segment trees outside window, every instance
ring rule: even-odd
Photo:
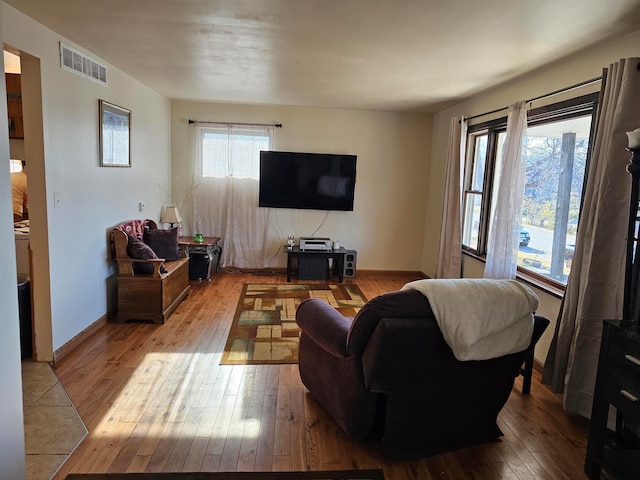
[[[518,253],[518,270],[530,274],[544,282],[560,286],[565,286],[570,271],[589,150],[592,118],[598,95],[593,94],[528,112],[528,129],[522,145],[526,171],[520,246]],[[463,198],[463,248],[481,256],[486,255],[488,234],[495,202],[493,187],[500,175],[506,118],[469,127],[468,131]]]

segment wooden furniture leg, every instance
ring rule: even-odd
[[[523,377],[523,381],[522,392],[525,394],[530,394],[531,385],[533,368],[534,362],[534,353],[533,348],[525,361],[524,366],[520,372]]]

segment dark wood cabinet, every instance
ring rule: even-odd
[[[637,438],[627,432],[627,425],[631,423],[636,425],[640,424],[640,334],[636,324],[619,320],[606,320],[604,324],[596,383],[585,467],[586,474],[592,479],[599,479],[601,471],[605,472],[608,478],[619,480],[640,480],[640,449],[637,444]],[[610,405],[616,408],[615,432],[611,435],[607,428]]]
[[[7,99],[8,120],[9,126],[9,138],[16,139],[20,139],[24,138],[22,102],[21,85],[21,76],[18,74],[5,74],[6,83]]]

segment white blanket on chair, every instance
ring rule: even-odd
[[[428,298],[436,320],[445,340],[458,360],[484,360],[522,351],[529,345],[533,331],[533,315],[538,305],[538,298],[534,292],[525,285],[514,280],[470,279],[428,279],[407,283],[402,289],[416,289]]]

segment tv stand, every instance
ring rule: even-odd
[[[343,282],[345,254],[354,250],[347,250],[342,247],[338,249],[325,251],[315,250],[300,250],[299,246],[290,247],[284,246],[283,250],[287,255],[287,282],[291,282],[292,275],[295,270],[298,274],[299,279],[312,280],[327,280],[331,274],[337,275],[339,283]],[[310,274],[311,278],[300,278],[300,272],[302,269],[304,274]],[[329,272],[328,262],[329,258],[333,260],[332,268]]]

